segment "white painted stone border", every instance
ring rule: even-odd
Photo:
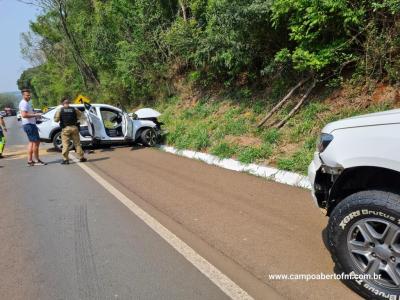
[[[245,172],[277,182],[307,189],[311,189],[311,185],[307,177],[297,173],[277,169],[272,167],[254,164],[245,164],[233,159],[221,159],[213,155],[205,153],[188,150],[179,150],[173,147],[164,145],[160,145],[158,148],[166,152],[185,157],[202,161],[208,164],[218,166],[227,169],[240,172]]]

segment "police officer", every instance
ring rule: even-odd
[[[3,153],[6,141],[6,139],[4,133],[5,132],[7,132],[7,129],[2,115],[0,115],[0,159],[3,158],[2,152]]]
[[[78,122],[81,116],[81,112],[77,109],[70,106],[69,98],[63,98],[61,102],[62,106],[56,113],[54,119],[55,122],[59,122],[62,129],[61,137],[62,139],[62,147],[63,162],[60,164],[69,164],[69,148],[70,140],[72,140],[76,151],[80,159],[80,162],[84,162],[88,160],[84,157],[84,153],[81,146],[80,141]]]

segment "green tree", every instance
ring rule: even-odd
[[[21,85],[26,83],[34,91],[36,100],[45,105],[55,104],[64,94],[74,95],[84,93],[99,101],[128,105],[148,102],[174,93],[175,79],[182,77],[187,78],[190,83],[198,83],[203,88],[211,86],[218,89],[241,87],[259,89],[269,86],[287,87],[286,81],[299,81],[306,75],[312,74],[316,78],[323,79],[339,75],[345,67],[354,74],[364,79],[399,81],[400,69],[400,6],[398,0],[367,1],[343,0],[150,0],[32,0],[44,10],[31,25],[31,32],[22,35],[22,52],[28,60],[35,63],[35,67],[21,75]]]

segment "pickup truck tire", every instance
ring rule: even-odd
[[[343,280],[347,285],[366,299],[399,299],[400,291],[400,196],[394,193],[376,190],[359,192],[348,196],[337,205],[330,216],[327,230],[328,238],[328,245],[338,273],[364,275],[369,273],[381,275],[380,279],[368,278],[347,279]]]

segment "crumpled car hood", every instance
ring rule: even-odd
[[[162,114],[157,111],[153,109],[149,108],[144,108],[137,110],[135,113],[139,119],[153,118],[157,118]]]

